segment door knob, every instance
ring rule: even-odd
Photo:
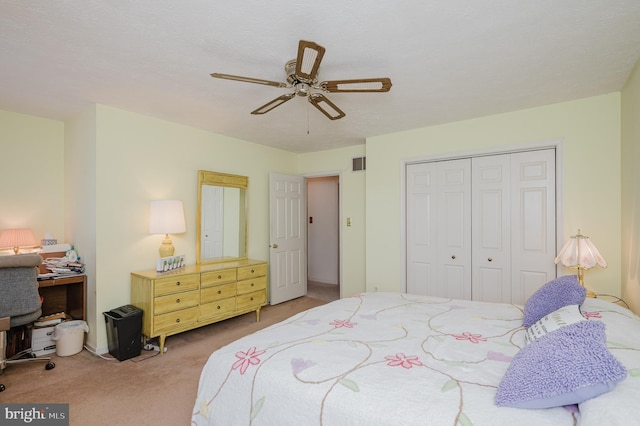
[[[487,259],[490,263],[491,262],[493,261],[493,257],[492,259],[491,257]]]
[[[271,245],[272,248],[278,248],[278,244],[277,243],[273,243],[275,244]]]

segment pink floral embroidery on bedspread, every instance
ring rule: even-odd
[[[454,334],[453,336],[458,340],[468,340],[472,343],[476,344],[480,342],[485,342],[488,340],[485,338],[481,336],[483,335],[479,334],[474,334],[469,332],[465,332],[460,335]]]
[[[255,346],[244,352],[239,350],[235,355],[238,359],[232,366],[233,371],[240,368],[240,372],[243,376],[250,365],[256,365],[260,363],[260,359],[258,357],[266,352],[265,350],[258,351]]]
[[[389,361],[386,365],[393,366],[401,366],[406,369],[412,368],[414,366],[424,366],[417,356],[408,356],[403,353],[398,353],[394,356],[386,356],[385,359]]]
[[[594,318],[602,318],[601,313],[596,311],[594,312],[590,312],[584,311],[582,312],[583,316],[587,319]]]
[[[353,328],[358,323],[354,323],[347,319],[345,320],[335,320],[330,323],[330,325],[332,325],[336,328]]]

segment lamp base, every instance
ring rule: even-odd
[[[163,238],[161,246],[159,248],[159,254],[161,258],[174,256],[173,255],[175,251],[175,247],[172,245],[172,241],[170,238],[168,234],[165,234],[165,237]]]
[[[580,285],[585,288],[586,292],[586,297],[591,298],[597,298],[597,297],[596,293],[586,288],[585,284],[584,283],[584,268],[579,267],[578,270],[578,280]]]

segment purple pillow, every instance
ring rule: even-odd
[[[527,328],[545,316],[563,307],[570,305],[580,305],[584,302],[586,295],[586,289],[580,285],[575,275],[564,276],[559,277],[549,282],[536,291],[526,302],[524,308],[523,325]]]
[[[607,350],[604,322],[592,320],[575,323],[556,330],[527,345],[514,357],[497,390],[495,401],[496,405],[518,408],[548,408],[576,404],[609,391],[627,376],[626,368]]]

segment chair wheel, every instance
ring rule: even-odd
[[[54,368],[55,368],[55,363],[51,361],[50,361],[45,365],[45,369],[48,370],[50,370]]]
[[[4,391],[6,388],[4,384],[0,384],[0,392]]]

